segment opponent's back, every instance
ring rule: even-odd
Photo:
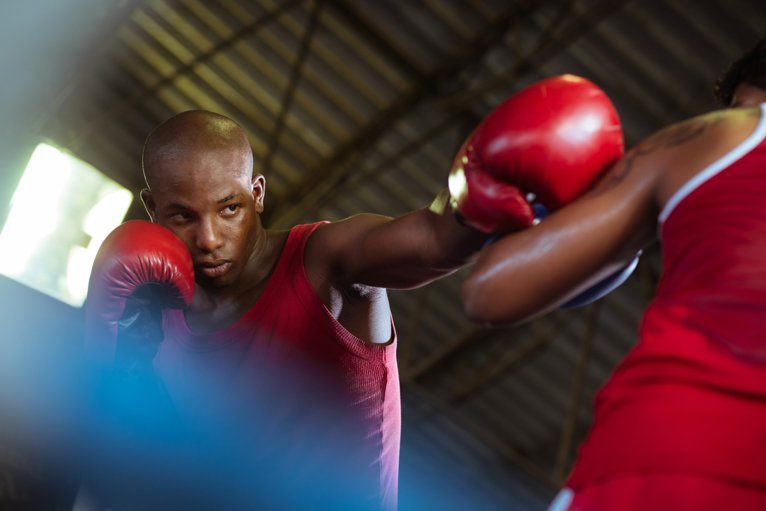
[[[689,311],[685,323],[725,346],[738,356],[758,362],[766,362],[766,104],[762,104],[762,116],[754,132],[735,148],[692,178],[671,197],[659,216],[664,262],[663,274],[653,307],[682,306]]]
[[[766,483],[766,103],[756,128],[745,140],[689,180],[669,198],[658,220],[664,260],[663,273],[656,297],[643,316],[638,343],[596,397],[594,427],[580,451],[580,458],[567,486],[574,487],[618,473],[661,473],[690,470],[756,484]]]

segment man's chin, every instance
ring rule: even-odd
[[[214,277],[210,277],[195,269],[195,282],[200,286],[204,288],[222,288],[231,284],[234,280],[234,278],[231,271],[219,276]]]

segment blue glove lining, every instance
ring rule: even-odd
[[[580,307],[596,301],[609,293],[626,281],[636,268],[641,252],[639,252],[638,256],[633,260],[629,264],[583,292],[562,305],[561,308],[568,309]]]

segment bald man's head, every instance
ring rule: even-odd
[[[238,171],[247,173],[247,179],[251,179],[253,164],[253,157],[249,142],[243,128],[227,117],[207,111],[196,110],[181,113],[162,123],[150,134],[145,143],[142,158],[144,176],[148,187],[151,191],[155,184],[169,173],[175,173],[184,168],[183,162],[205,156],[209,157],[218,154],[226,154],[241,162]]]
[[[181,239],[191,255],[195,265],[195,276],[199,284],[211,287],[225,287],[237,281],[251,263],[256,244],[264,232],[260,221],[265,191],[265,181],[262,175],[253,175],[253,157],[247,137],[243,129],[233,121],[221,115],[203,111],[189,111],[178,115],[161,124],[148,138],[144,146],[143,161],[144,174],[149,188],[141,191],[141,198],[152,220],[169,229]],[[210,275],[210,263],[222,270],[224,264],[228,269],[220,274]]]

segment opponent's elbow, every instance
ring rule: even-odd
[[[538,310],[534,307],[534,303],[526,299],[526,294],[514,290],[505,285],[499,285],[496,279],[487,278],[479,272],[473,272],[463,283],[461,287],[461,296],[465,315],[469,321],[488,327],[508,327],[520,324],[538,315]]]
[[[485,286],[481,278],[474,273],[464,280],[461,287],[461,296],[465,315],[469,321],[488,326],[493,326],[503,323],[495,316],[491,301],[487,299],[488,294],[484,288]]]

